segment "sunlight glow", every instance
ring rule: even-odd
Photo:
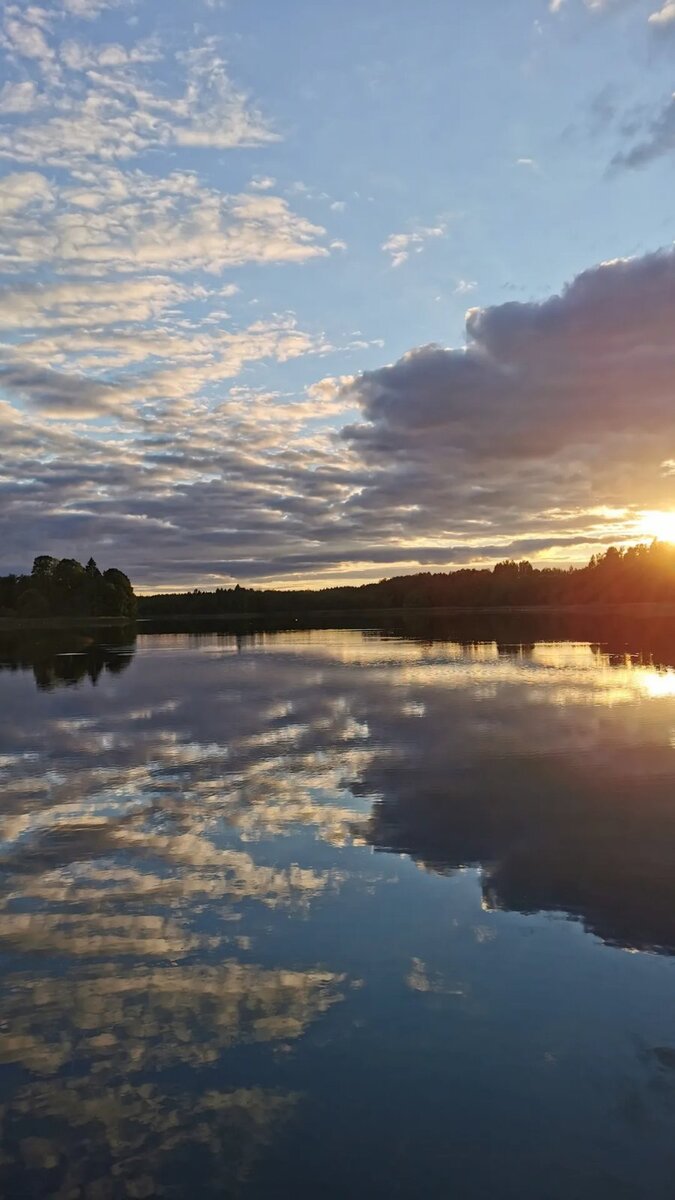
[[[638,532],[661,541],[675,543],[675,511],[646,510],[642,513]]]

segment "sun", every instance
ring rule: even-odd
[[[642,512],[640,523],[638,527],[638,532],[658,541],[675,543],[675,511],[668,511],[651,510]]]

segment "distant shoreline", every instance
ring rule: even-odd
[[[517,613],[545,614],[568,613],[598,613],[631,612],[637,615],[675,615],[675,603],[644,601],[555,605],[452,606],[425,606],[405,605],[356,608],[327,608],[305,609],[295,613],[287,609],[217,613],[193,613],[180,611],[136,617],[136,624],[155,623],[176,620],[198,623],[206,622],[248,620],[281,617],[294,620],[311,617],[328,616],[342,617],[389,613],[440,613],[454,615],[493,615]]]
[[[118,628],[136,623],[132,618],[116,616],[104,617],[99,616],[95,617],[78,616],[72,617],[8,617],[2,616],[0,620],[0,632],[29,631],[41,631],[114,627]]]
[[[675,602],[636,602],[553,605],[451,606],[387,606],[350,609],[328,608],[305,609],[297,612],[285,609],[271,609],[264,612],[248,611],[213,614],[176,611],[159,615],[138,616],[135,620],[118,616],[77,617],[0,617],[0,633],[80,630],[89,629],[121,628],[132,625],[142,628],[147,625],[159,626],[173,622],[185,622],[195,625],[281,619],[289,623],[318,619],[335,618],[336,624],[351,622],[357,617],[367,618],[382,615],[404,614],[408,615],[441,614],[452,616],[494,616],[518,614],[537,616],[564,614],[585,614],[589,615],[624,614],[639,617],[675,617]]]

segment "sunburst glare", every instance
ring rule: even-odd
[[[636,532],[641,536],[647,536],[654,539],[675,544],[675,511],[646,510],[641,515],[641,519]]]

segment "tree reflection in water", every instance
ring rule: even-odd
[[[128,667],[133,656],[136,639],[136,625],[107,627],[90,630],[51,631],[9,634],[0,632],[0,671],[32,670],[37,688],[42,691],[49,691],[59,687],[74,686],[88,679],[94,686],[104,670],[112,674],[120,674]]]

